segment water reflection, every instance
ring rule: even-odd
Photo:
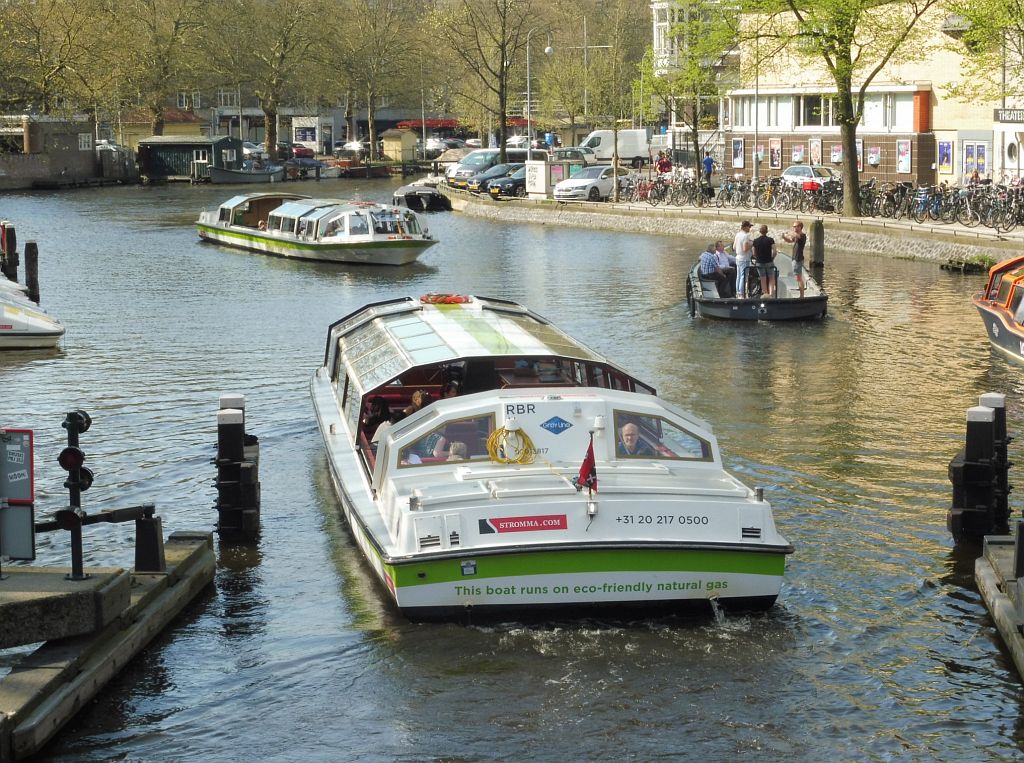
[[[416,267],[375,269],[295,262],[200,244],[192,225],[200,208],[215,206],[229,194],[219,187],[171,186],[62,194],[7,194],[3,214],[18,223],[19,240],[38,240],[44,305],[69,327],[62,352],[0,354],[4,424],[36,430],[38,513],[50,512],[66,499],[55,457],[67,439],[59,424],[68,408],[86,408],[96,423],[82,439],[97,481],[83,498],[88,510],[155,501],[166,530],[213,528],[217,399],[225,391],[246,395],[248,428],[260,437],[263,535],[252,548],[220,548],[217,591],[202,598],[53,750],[64,760],[131,758],[407,760],[516,758],[528,749],[565,759],[729,759],[754,752],[780,759],[1015,759],[1021,753],[1020,709],[1024,694],[972,586],[969,558],[952,549],[944,518],[951,495],[946,465],[962,444],[965,411],[983,391],[1005,391],[1010,433],[1022,430],[1024,376],[992,354],[969,298],[982,278],[948,274],[934,265],[829,251],[825,274],[831,304],[826,321],[792,325],[737,325],[690,318],[685,305],[685,272],[706,241],[577,230],[550,225],[500,225],[454,214],[431,215],[430,228],[440,240]],[[309,400],[308,379],[323,355],[327,325],[365,303],[433,291],[468,292],[521,301],[657,388],[662,396],[712,422],[728,466],[750,485],[766,485],[781,530],[795,546],[778,606],[764,615],[652,620],[622,626],[596,622],[478,627],[410,624],[389,609],[341,521]],[[132,534],[116,529],[87,536],[89,563],[132,564]],[[325,181],[305,192],[382,200],[400,183]],[[39,539],[40,563],[68,564],[66,532]],[[1010,459],[1024,464],[1020,438],[1011,443]]]

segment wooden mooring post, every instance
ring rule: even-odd
[[[217,454],[215,461],[217,468],[216,484],[218,495],[216,506],[219,513],[217,530],[223,540],[251,541],[258,538],[260,526],[260,486],[258,474],[259,454],[258,437],[245,433],[245,399],[243,395],[226,394],[221,396],[217,420]]]
[[[824,230],[824,224],[822,219],[816,219],[811,222],[809,239],[811,251],[810,261],[810,265],[815,268],[823,268],[825,255]]]
[[[25,283],[28,289],[28,297],[38,304],[40,301],[40,294],[38,270],[38,247],[36,241],[27,241],[25,249]]]
[[[15,227],[10,221],[0,220],[0,272],[9,279],[16,282],[18,278],[18,272],[19,258],[17,250],[17,240]]]

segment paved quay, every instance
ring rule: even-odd
[[[859,218],[756,210],[658,206],[630,203],[590,202],[556,202],[552,200],[504,199],[498,201],[441,185],[440,189],[451,201],[453,210],[479,217],[535,224],[551,224],[649,234],[732,239],[742,220],[749,219],[756,225],[767,224],[771,232],[788,227],[793,219],[824,221],[826,249],[860,252],[902,259],[930,260],[942,263],[959,263],[982,257],[1004,260],[1024,253],[1024,229],[1003,234],[984,227],[969,228],[958,224],[918,223],[906,219],[898,221],[886,218]]]

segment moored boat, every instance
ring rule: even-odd
[[[351,532],[390,600],[411,619],[602,610],[615,616],[638,610],[670,610],[710,606],[711,599],[734,608],[769,608],[778,596],[790,543],[777,531],[769,503],[725,470],[710,425],[657,396],[654,389],[519,304],[488,298],[430,295],[370,304],[329,327],[324,363],[312,377],[311,391],[334,482]],[[362,417],[372,406],[403,410],[422,390],[433,394],[435,401],[382,428]]]
[[[447,211],[451,209],[450,200],[437,187],[437,179],[427,177],[399,187],[393,193],[393,203],[397,206],[404,206],[419,211]]]
[[[280,182],[285,180],[285,166],[270,164],[257,166],[253,161],[246,161],[240,169],[235,169],[211,166],[209,170],[210,183],[215,184],[244,183],[257,183]]]
[[[745,297],[721,298],[714,281],[700,278],[699,261],[690,270],[687,285],[687,300],[691,316],[731,320],[761,320],[772,321],[823,319],[827,313],[827,294],[805,269],[803,274],[804,286],[804,297],[800,296],[799,286],[792,271],[792,262],[789,256],[780,251],[775,260],[775,266],[778,272],[776,297],[762,297],[757,272],[753,265],[748,267],[747,281],[756,293]]]
[[[259,252],[301,259],[345,263],[401,265],[413,262],[428,248],[436,243],[414,212],[372,202],[312,198],[294,193],[254,193],[234,196],[221,204],[217,209],[203,211],[196,223],[199,236],[205,240]]]
[[[0,276],[0,349],[38,349],[55,347],[65,332],[65,328],[55,319],[40,308],[23,294],[20,286]]]
[[[1024,362],[1024,277],[1024,255],[998,263],[990,268],[988,280],[985,289],[974,296],[972,300],[984,323],[990,343],[999,352],[1017,362]]]

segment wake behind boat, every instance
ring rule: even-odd
[[[298,194],[269,192],[245,194],[232,197],[215,209],[202,211],[196,224],[199,236],[205,240],[259,252],[300,259],[344,263],[401,265],[413,262],[428,248],[436,243],[413,211],[371,202],[312,198]]]
[[[817,319],[825,317],[827,310],[827,295],[805,269],[803,275],[805,290],[801,298],[790,257],[780,251],[774,260],[777,273],[777,296],[764,298],[761,293],[757,269],[752,265],[747,268],[748,296],[741,298],[724,298],[720,296],[714,280],[701,278],[698,261],[690,270],[687,286],[687,300],[691,316],[731,320],[765,320],[772,321]]]
[[[405,615],[415,619],[484,614],[602,609],[616,616],[634,609],[676,609],[695,606],[771,607],[778,596],[790,544],[777,532],[769,502],[724,470],[718,444],[708,424],[655,395],[655,390],[522,306],[504,300],[446,295],[372,303],[329,327],[324,365],[312,376],[312,396],[333,479],[352,533],[389,597]],[[364,418],[370,408],[399,411],[430,392],[435,401],[382,428]]]

